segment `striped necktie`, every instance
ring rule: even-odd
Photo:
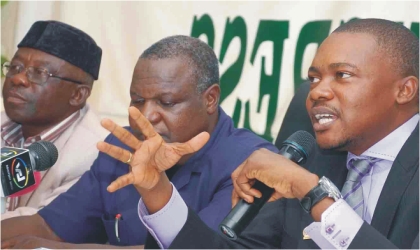
[[[363,196],[362,182],[361,181],[363,177],[367,175],[375,163],[381,159],[371,158],[354,158],[349,161],[349,165],[348,169],[349,169],[346,181],[343,186],[342,191],[343,197],[346,201],[361,218],[363,218],[363,214],[365,206]]]

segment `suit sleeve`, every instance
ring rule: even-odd
[[[419,249],[419,234],[417,234],[417,237],[415,239],[413,244],[411,248],[414,249]]]
[[[284,200],[280,200],[273,202],[267,203],[238,239],[234,241],[227,238],[220,233],[215,231],[207,226],[193,210],[189,208],[187,221],[172,243],[169,248],[174,249],[206,249],[210,248],[214,249],[229,248],[237,248],[241,249],[246,248],[255,248],[259,249],[268,248],[278,248],[281,244],[282,227],[284,212]],[[157,243],[149,233],[146,243],[145,248],[158,248]]]
[[[38,213],[58,236],[66,242],[75,243],[105,243],[107,239],[106,232],[102,222],[102,216],[104,215],[101,191],[102,187],[98,177],[101,173],[100,168],[100,158],[101,154],[95,161],[90,170],[83,174],[79,181],[74,184],[68,191],[60,195],[48,205],[39,211]]]
[[[75,184],[80,178],[78,177],[67,182],[55,189],[49,194],[44,196],[44,200],[40,202],[39,206],[38,208],[30,207],[24,206],[26,207],[20,207],[16,209],[13,211],[9,211],[3,214],[2,214],[1,218],[2,220],[14,217],[21,216],[27,216],[35,214],[39,211],[38,210],[44,207],[50,203],[62,193],[66,192],[69,188]]]
[[[349,249],[358,249],[362,248],[367,249],[395,249],[399,248],[397,247],[393,244],[384,236],[371,226],[368,223],[364,222],[358,233],[356,235],[352,242],[349,246]]]
[[[399,249],[392,242],[371,226],[368,223],[364,222],[362,226],[352,242],[349,247],[349,249]],[[416,239],[411,243],[409,241],[407,245],[411,246],[412,249],[419,249],[419,236],[417,233]]]

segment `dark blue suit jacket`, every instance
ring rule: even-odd
[[[133,186],[128,186],[114,193],[107,192],[106,187],[119,176],[126,174],[129,170],[128,165],[112,158],[105,154],[100,153],[90,170],[85,173],[78,182],[65,193],[56,198],[52,203],[38,212],[58,236],[65,241],[75,243],[103,243],[108,242],[113,245],[140,245],[145,243],[147,231],[140,220],[138,214],[138,204],[140,196]],[[171,180],[188,206],[211,228],[217,229],[218,225],[231,209],[231,196],[233,188],[230,176],[234,169],[239,165],[255,150],[259,148],[267,148],[277,153],[275,146],[259,137],[248,130],[234,128],[232,119],[219,107],[219,121],[208,143],[188,160],[173,176]],[[127,148],[114,135],[109,135],[105,141],[116,146]],[[122,219],[118,221],[118,232],[120,240],[116,238],[115,219],[116,214],[122,214]]]
[[[417,126],[402,148],[394,162],[381,193],[370,226],[365,221],[348,248],[363,249],[377,248],[381,249],[390,248],[419,248],[419,126]],[[203,224],[200,220],[190,208],[186,223],[169,248],[180,249],[190,248],[195,249],[209,248],[213,249],[230,248],[246,248],[261,249],[266,248],[303,249],[320,248],[311,240],[303,240],[303,229],[314,221],[312,217],[303,211],[297,199],[282,199],[266,204],[259,213],[236,241],[230,240],[220,234],[215,233]],[[341,190],[347,175],[346,160],[348,152],[340,152],[324,151],[316,147],[304,167],[321,177],[326,176]],[[305,100],[309,90],[309,84],[305,83],[296,94],[286,114],[291,120],[284,120],[279,136],[286,138],[295,131],[309,128],[309,132],[313,133],[306,113],[301,112],[297,122],[293,117],[295,110],[304,110]],[[146,248],[156,248],[157,244],[150,234],[146,244]],[[288,131],[286,135],[281,133]]]

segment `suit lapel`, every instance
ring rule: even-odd
[[[418,124],[416,128],[403,146],[392,166],[380,196],[373,216],[371,225],[379,231],[382,235],[387,236],[391,228],[392,222],[400,202],[401,198],[412,179],[418,167],[419,149],[419,128]]]

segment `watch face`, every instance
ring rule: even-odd
[[[341,192],[338,189],[328,178],[324,177],[323,176],[320,180],[320,186],[327,192],[329,197],[334,198],[335,201],[341,198],[342,198]]]

